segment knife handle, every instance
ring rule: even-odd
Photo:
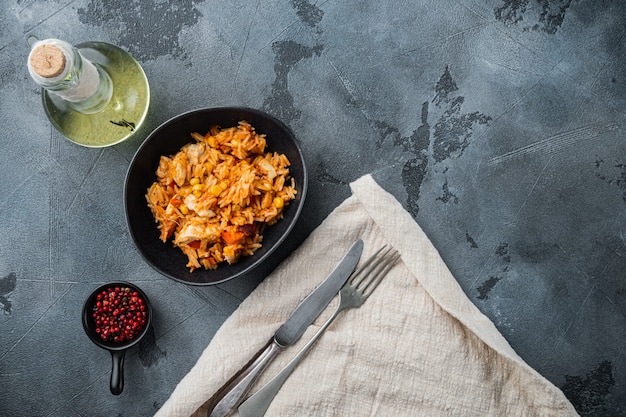
[[[260,351],[256,353],[252,359],[218,390],[208,402],[209,406],[207,417],[224,417],[230,414],[240,404],[251,387],[265,369],[283,348],[272,338]]]

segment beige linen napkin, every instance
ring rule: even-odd
[[[246,363],[254,353],[264,345],[297,305],[334,267],[353,242],[360,238],[366,242],[362,261],[384,244],[390,244],[402,254],[402,262],[395,266],[374,293],[361,308],[344,311],[328,329],[279,391],[266,416],[395,416],[576,416],[576,412],[560,390],[531,368],[517,355],[489,319],[474,306],[464,293],[423,231],[399,203],[368,175],[351,184],[353,195],[336,208],[293,254],[265,279],[222,326],[190,372],[184,377],[156,416],[205,417],[206,409],[203,405],[221,385]],[[257,383],[253,391],[262,386],[287,363],[325,321],[337,304],[335,299],[295,346],[282,352]]]

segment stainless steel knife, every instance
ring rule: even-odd
[[[242,401],[252,385],[280,351],[296,342],[310,325],[327,306],[345,283],[359,261],[363,248],[363,240],[358,240],[352,246],[332,273],[313,291],[302,301],[286,321],[277,331],[269,342],[239,371],[218,390],[209,401],[208,417],[225,417],[235,410]]]

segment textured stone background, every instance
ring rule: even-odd
[[[344,1],[272,0],[266,1],[4,0],[0,9],[0,113],[2,120],[0,163],[0,312],[0,416],[151,416],[198,358],[220,325],[265,275],[211,287],[189,287],[159,276],[137,255],[126,229],[122,198],[124,177],[131,157],[150,130],[181,112],[207,106],[240,105],[262,109],[282,119],[296,132],[310,170],[310,191],[301,221],[279,257],[302,241],[349,193],[348,183],[369,172],[404,205],[429,236],[471,300],[483,311],[527,362],[563,390],[582,416],[626,416],[626,148],[624,129],[626,102],[626,3],[621,0],[348,0]],[[56,37],[75,43],[91,40],[111,42],[132,53],[143,66],[151,85],[152,100],[148,119],[137,135],[125,143],[106,149],[86,149],[68,142],[49,125],[41,105],[41,93],[27,75],[27,35]],[[99,283],[123,277],[142,286],[156,307],[152,337],[126,357],[126,389],[119,398],[108,394],[109,355],[87,340],[79,320],[83,300]]]

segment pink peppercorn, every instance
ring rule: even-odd
[[[145,303],[138,292],[128,287],[117,286],[108,288],[100,292],[96,297],[96,301],[92,309],[92,315],[95,325],[95,331],[103,341],[114,342],[122,342],[129,341],[136,337],[144,329],[147,319],[147,315]]]

